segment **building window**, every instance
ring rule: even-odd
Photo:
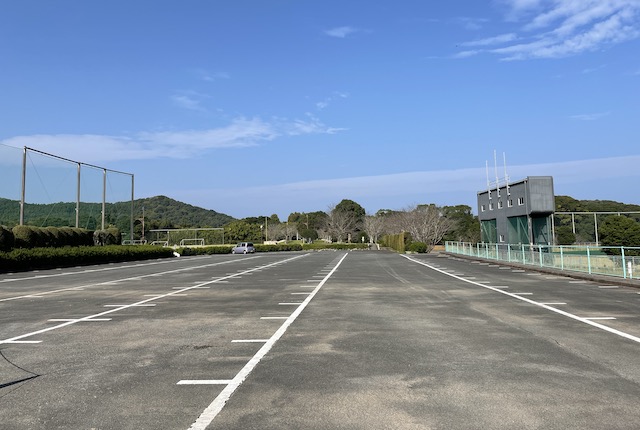
[[[524,205],[524,197],[519,197],[518,200],[518,205],[520,206]]]
[[[498,209],[502,209],[503,207],[503,203],[500,199],[500,201],[498,201]]]
[[[505,238],[504,234],[500,234],[499,236],[499,240],[502,244],[503,243],[505,242]]]
[[[492,210],[494,210],[494,204],[492,203],[489,204],[489,208],[490,212]]]
[[[486,205],[482,204],[484,205],[481,205],[481,212],[485,212],[486,210]]]
[[[514,200],[510,199],[506,202],[508,203],[508,207],[512,207],[513,205],[513,201]]]

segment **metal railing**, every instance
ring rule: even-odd
[[[445,245],[445,251],[452,253],[493,260],[543,267],[601,275],[621,277],[627,279],[640,279],[640,247],[613,247],[591,246],[555,246],[515,244],[480,243],[476,244],[448,241]]]

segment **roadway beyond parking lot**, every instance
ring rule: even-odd
[[[632,429],[640,427],[640,412],[635,404],[640,395],[640,319],[638,290],[436,255],[403,256],[385,252],[322,252],[308,253],[268,253],[252,255],[221,255],[0,275],[0,429],[544,429]]]

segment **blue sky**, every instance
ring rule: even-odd
[[[4,0],[0,6],[0,144],[16,147],[26,146],[71,159],[136,174],[136,198],[163,195],[237,217],[276,213],[283,219],[291,212],[323,210],[345,198],[354,199],[372,214],[382,208],[398,209],[423,203],[476,205],[476,192],[486,188],[486,161],[494,175],[494,149],[498,153],[499,176],[504,176],[503,152],[511,179],[547,174],[554,176],[556,193],[582,199],[611,199],[640,205],[640,0],[556,0],[344,1],[152,0],[93,2],[77,0]],[[15,195],[15,189],[0,189],[0,194]]]

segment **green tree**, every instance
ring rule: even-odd
[[[480,240],[480,224],[478,218],[473,215],[471,207],[467,205],[458,205],[454,206],[444,206],[442,209],[443,216],[452,221],[453,225],[452,229],[445,234],[443,240],[448,241],[456,241],[476,243]]]
[[[573,232],[571,226],[560,226],[556,228],[556,240],[559,245],[570,245],[574,244],[576,240],[576,236]]]
[[[251,224],[244,221],[234,221],[224,226],[225,241],[229,242],[250,241],[260,241],[262,237],[262,232],[259,224]]]
[[[600,241],[603,246],[632,247],[636,247],[640,246],[640,223],[637,222],[625,216],[607,216],[599,228]]]
[[[361,224],[366,214],[366,212],[364,208],[353,200],[344,199],[335,206],[334,210],[346,214],[348,214],[355,219],[356,223]]]

